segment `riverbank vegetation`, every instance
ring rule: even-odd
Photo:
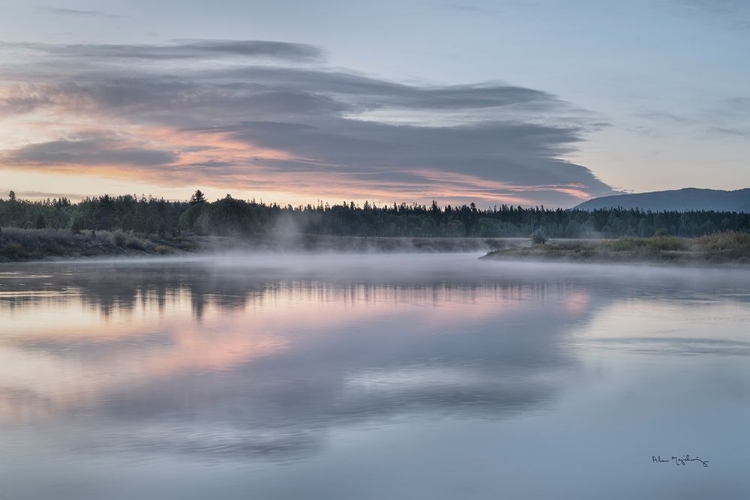
[[[483,259],[512,260],[547,260],[581,262],[682,264],[691,265],[750,265],[750,234],[737,232],[724,232],[693,238],[687,238],[671,236],[656,236],[647,238],[633,237],[605,240],[555,240],[544,243],[525,246],[516,245],[488,253]]]
[[[407,249],[427,251],[484,250],[508,246],[506,238],[531,238],[537,245],[522,251],[548,256],[574,252],[582,256],[607,250],[617,254],[651,254],[654,243],[643,243],[656,234],[660,245],[682,240],[675,237],[699,237],[719,232],[750,233],[750,214],[733,212],[647,212],[629,209],[570,210],[502,205],[480,210],[475,204],[456,206],[408,204],[377,205],[365,201],[361,206],[349,201],[333,205],[322,203],[294,207],[226,197],[210,202],[197,190],[188,201],[172,201],[142,196],[98,196],[73,203],[65,197],[40,201],[19,200],[12,191],[0,204],[0,260],[25,260],[53,257],[158,254],[227,249],[392,251]],[[615,242],[557,244],[541,245],[546,241],[560,238],[619,239]]]
[[[0,233],[0,262],[93,257],[136,257],[196,253],[267,252],[433,252],[485,252],[509,245],[522,244],[524,240],[483,238],[362,237],[306,235],[287,235],[256,239],[198,235],[186,232],[176,235],[138,235],[132,232],[83,230],[75,234],[64,230],[7,228]]]

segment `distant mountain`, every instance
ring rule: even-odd
[[[712,211],[750,212],[750,188],[730,191],[690,188],[685,189],[644,193],[609,196],[592,199],[577,206],[576,209],[591,210],[603,208],[617,208],[650,210],[654,212],[665,211]]]

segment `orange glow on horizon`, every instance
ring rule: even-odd
[[[207,130],[187,131],[165,126],[133,124],[114,117],[107,117],[109,131],[101,129],[101,122],[92,116],[63,112],[54,108],[25,115],[0,118],[0,130],[9,131],[0,147],[0,189],[33,193],[26,199],[45,199],[64,195],[76,201],[86,196],[132,194],[147,194],[185,201],[194,189],[202,189],[210,199],[230,194],[235,198],[263,200],[283,205],[316,205],[321,201],[337,204],[345,200],[362,205],[366,200],[380,206],[403,202],[428,204],[434,199],[442,205],[458,205],[474,201],[481,207],[501,204],[537,206],[533,193],[541,191],[559,192],[581,200],[590,198],[581,185],[524,186],[485,179],[474,175],[437,170],[418,166],[401,168],[398,172],[416,175],[416,180],[407,182],[371,181],[356,170],[331,166],[326,172],[315,158],[300,158],[286,151],[261,147],[233,138],[229,132]],[[161,165],[119,164],[46,163],[39,161],[14,161],[9,152],[21,150],[27,146],[62,140],[92,139],[104,139],[113,152],[140,150],[175,153],[175,161]],[[311,165],[310,171],[287,171],[269,166],[268,162],[292,161]]]

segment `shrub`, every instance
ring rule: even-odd
[[[11,259],[27,258],[29,255],[25,248],[19,243],[14,241],[10,241],[5,244],[3,251],[4,256]]]
[[[125,247],[127,243],[128,238],[127,238],[126,234],[121,231],[119,231],[114,234],[114,242],[117,246],[121,247]]]
[[[144,241],[139,238],[135,237],[133,237],[127,241],[127,248],[133,249],[134,250],[145,251],[146,249],[146,245]]]
[[[531,238],[531,242],[536,245],[544,245],[548,239],[540,229],[537,229],[532,233]]]
[[[636,250],[642,248],[646,246],[646,240],[641,238],[629,237],[623,237],[609,243],[612,250],[616,252],[623,251],[631,251]]]
[[[700,247],[711,250],[730,250],[735,249],[750,250],[750,234],[735,232],[726,232],[724,233],[717,233],[700,237],[697,241]]]
[[[750,256],[750,234],[735,232],[728,232],[726,233],[718,233],[701,237],[697,241],[698,247],[705,252],[708,257],[723,260]]]
[[[649,248],[661,251],[683,251],[688,249],[688,245],[687,240],[672,236],[661,236],[648,240]]]

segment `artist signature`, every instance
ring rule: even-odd
[[[674,462],[678,466],[683,466],[690,462],[700,462],[704,467],[708,467],[708,460],[702,460],[698,457],[690,457],[690,455],[686,455],[683,457],[676,456],[672,456],[671,459],[663,459],[659,455],[655,456],[652,456],[652,463],[667,463]]]

